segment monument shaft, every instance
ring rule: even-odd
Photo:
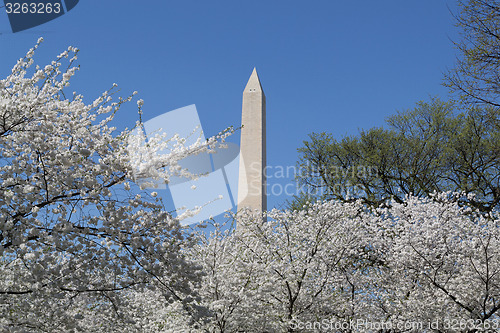
[[[240,149],[239,183],[238,188],[238,210],[246,207],[263,211],[267,210],[266,185],[266,177],[265,173],[266,161],[266,99],[258,77],[255,67],[243,92],[242,115],[242,123]]]

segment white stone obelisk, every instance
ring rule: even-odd
[[[242,113],[242,123],[240,147],[240,160],[239,173],[238,196],[238,210],[246,207],[255,210],[263,211],[267,210],[266,179],[265,175],[266,159],[266,99],[255,67],[243,92]]]

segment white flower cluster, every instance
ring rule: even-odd
[[[300,211],[271,211],[265,216],[247,211],[235,216],[236,227],[229,228],[215,224],[215,231],[208,235],[200,231],[198,244],[190,250],[190,256],[204,268],[205,275],[199,291],[203,304],[211,310],[212,318],[205,327],[206,331],[229,332],[286,332],[300,323],[306,329],[324,331],[338,327],[364,332],[373,332],[375,327],[404,328],[408,331],[466,331],[471,327],[478,331],[495,331],[500,328],[498,295],[500,291],[500,219],[497,215],[483,216],[459,205],[452,194],[444,193],[429,199],[407,197],[404,203],[390,203],[389,208],[370,210],[358,203],[317,202]]]
[[[168,154],[169,140],[163,137],[150,140],[147,149],[130,147],[131,131],[117,132],[110,123],[122,104],[131,100],[131,96],[113,101],[116,85],[88,104],[84,104],[82,95],[74,93],[71,99],[66,98],[70,80],[79,68],[74,66],[79,49],[71,47],[46,66],[32,68],[35,51],[42,39],[14,67],[10,75],[0,81],[0,331],[60,332],[81,331],[107,332],[103,326],[109,318],[121,318],[120,305],[127,290],[154,290],[166,299],[180,300],[192,319],[197,317],[196,310],[190,308],[192,286],[198,279],[198,269],[187,262],[180,250],[187,241],[177,220],[172,218],[156,195],[138,195],[139,187],[134,181],[134,167],[166,179],[179,160],[193,153],[210,148],[220,137],[187,148],[178,142]],[[131,153],[139,155],[145,152],[152,160],[134,166],[135,157]],[[91,310],[99,312],[106,320],[85,321]],[[131,323],[115,324],[116,330]],[[153,155],[162,149],[162,156]]]

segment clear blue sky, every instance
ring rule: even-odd
[[[36,56],[37,63],[44,64],[70,45],[80,48],[79,63],[82,69],[73,80],[71,89],[80,92],[90,100],[116,82],[122,90],[124,97],[136,89],[145,102],[144,109],[146,120],[171,110],[191,104],[196,104],[205,133],[210,136],[230,125],[240,125],[242,91],[255,65],[267,98],[268,165],[294,165],[298,156],[296,150],[311,132],[332,132],[336,138],[357,133],[358,129],[384,125],[384,119],[396,111],[413,107],[417,101],[436,95],[446,98],[447,90],[441,86],[443,72],[454,64],[455,52],[451,39],[458,38],[449,9],[456,9],[454,0],[270,1],[251,0],[177,1],[82,0],[73,10],[50,22],[23,32],[12,34],[4,11],[0,15],[0,76],[5,77],[16,61],[42,36],[45,40]],[[118,127],[132,126],[138,117],[134,102],[119,114],[117,120]],[[287,196],[270,196],[268,207],[278,206]],[[232,141],[239,142],[238,132]]]

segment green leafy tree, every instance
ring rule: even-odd
[[[401,204],[407,195],[428,196],[435,192],[463,192],[467,194],[465,201],[472,206],[484,212],[488,212],[498,207],[500,202],[500,133],[496,130],[499,122],[481,109],[474,108],[458,113],[453,104],[435,98],[428,102],[419,102],[414,109],[401,112],[387,119],[388,128],[373,128],[362,132],[358,135],[337,140],[330,134],[314,132],[299,150],[300,156],[299,164],[301,172],[298,176],[298,182],[310,193],[321,199],[334,199],[346,202],[360,198],[370,206],[379,206],[390,198]]]

